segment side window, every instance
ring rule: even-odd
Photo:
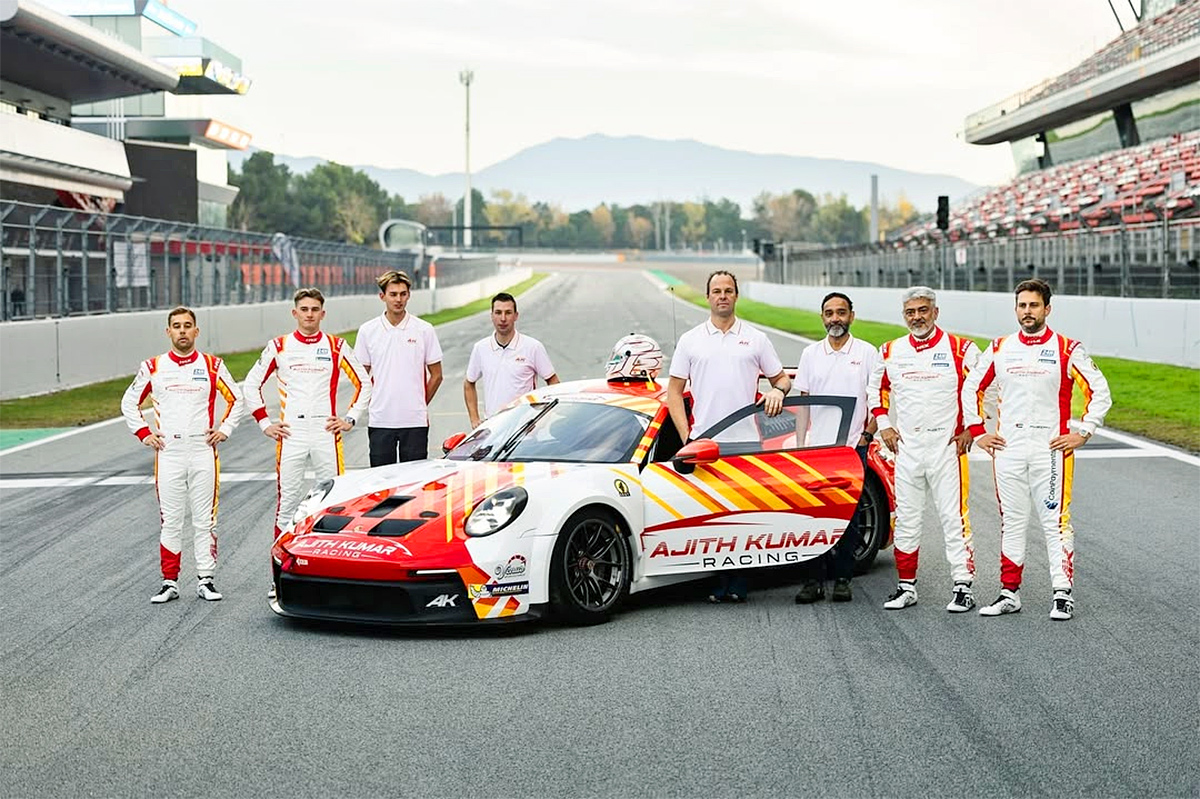
[[[735,454],[825,447],[846,445],[848,430],[855,403],[852,397],[814,396],[791,396],[786,398],[783,410],[775,417],[769,417],[760,405],[748,406],[723,419],[699,437],[720,442],[722,453]]]

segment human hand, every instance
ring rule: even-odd
[[[1004,449],[1006,445],[1005,439],[996,433],[986,433],[976,439],[974,443],[994,458],[996,453]]]
[[[157,433],[152,433],[141,441],[144,445],[158,451],[165,449],[165,440],[163,436]]]
[[[959,456],[969,452],[974,442],[973,438],[969,431],[964,430],[951,438],[951,442],[955,443]]]
[[[1062,435],[1058,436],[1050,440],[1050,449],[1053,451],[1059,451],[1070,452],[1084,445],[1089,439],[1076,432],[1072,431]]]
[[[206,443],[210,446],[214,446],[227,440],[228,436],[216,428],[212,428],[206,431]]]
[[[879,431],[879,437],[888,450],[894,453],[898,452],[899,443],[902,441],[902,437],[899,433],[897,429],[889,427]]]
[[[783,408],[784,394],[782,390],[776,387],[772,387],[763,395],[759,402],[764,408],[765,412],[768,417],[772,417],[779,414]]]
[[[270,438],[278,441],[290,436],[290,426],[285,422],[278,422],[269,425],[268,427],[263,429],[264,434]]]
[[[331,433],[340,433],[350,431],[354,426],[352,423],[342,418],[334,416],[330,416],[326,418],[325,431]]]

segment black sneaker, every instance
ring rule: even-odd
[[[802,583],[800,589],[795,597],[796,604],[810,604],[824,599],[825,594],[823,581],[809,580]]]
[[[852,595],[851,580],[848,578],[840,578],[835,581],[832,592],[832,602],[848,602],[852,601]]]

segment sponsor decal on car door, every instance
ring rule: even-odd
[[[797,410],[794,405],[770,421],[758,413],[756,439],[747,441],[747,418],[739,420],[740,441],[720,442],[720,456],[689,471],[674,462],[648,464],[641,479],[645,503],[645,527],[640,539],[641,558],[647,575],[680,573],[781,565],[809,560],[829,550],[841,537],[861,495],[864,474],[860,459],[852,448],[838,444],[805,449],[797,448],[797,436],[781,434],[780,426],[797,425]]]

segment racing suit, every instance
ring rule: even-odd
[[[959,455],[953,437],[963,430],[960,395],[965,376],[974,367],[980,355],[979,347],[971,340],[948,334],[936,327],[924,340],[909,335],[884,344],[868,384],[867,403],[881,431],[893,427],[888,408],[895,409],[895,426],[901,437],[895,463],[896,520],[894,546],[899,581],[915,582],[927,491],[932,492],[934,505],[943,530],[946,556],[955,582],[971,583],[975,575],[974,550],[968,512],[969,474],[966,454]]]
[[[1080,342],[1055,333],[1047,327],[1032,337],[1020,332],[993,340],[961,387],[964,421],[975,437],[984,434],[982,403],[983,392],[994,384],[998,390],[998,434],[1006,441],[1004,448],[996,451],[993,466],[1001,519],[1001,581],[1003,588],[1016,592],[1021,583],[1025,556],[1025,536],[1031,515],[1035,516],[1045,536],[1053,590],[1073,588],[1074,531],[1070,521],[1074,459],[1073,452],[1050,450],[1049,441],[1068,432],[1073,386],[1079,385],[1086,404],[1077,430],[1088,436],[1101,424],[1112,403],[1107,382]]]
[[[163,449],[156,450],[155,469],[156,490],[160,507],[160,560],[163,579],[178,580],[185,513],[190,506],[197,577],[211,577],[214,573],[217,553],[216,518],[219,496],[219,458],[216,447],[206,443],[207,430],[219,425],[219,431],[229,436],[244,412],[240,389],[219,357],[195,351],[183,358],[173,351],[145,360],[122,397],[121,410],[129,429],[142,441],[152,434],[139,407],[148,396],[152,400],[157,431],[165,439]],[[218,393],[227,405],[219,422],[213,420]]]
[[[370,401],[372,380],[343,339],[320,332],[310,337],[297,331],[269,341],[244,381],[245,404],[263,430],[271,425],[261,389],[272,373],[276,376],[281,406],[280,421],[289,424],[289,435],[277,441],[277,507],[274,536],[278,537],[304,496],[306,466],[310,457],[318,481],[342,474],[344,470],[342,438],[339,432],[329,433],[325,428],[329,417],[336,416],[339,379],[343,374],[355,389],[345,419],[356,423]]]

